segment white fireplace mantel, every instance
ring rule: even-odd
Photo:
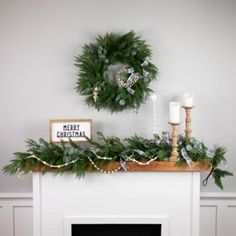
[[[122,217],[126,223],[134,223],[135,219],[139,223],[144,219],[167,219],[168,225],[165,235],[174,236],[199,236],[199,212],[200,190],[200,172],[120,172],[110,175],[95,172],[93,173],[87,173],[85,177],[81,179],[77,179],[73,174],[56,175],[53,173],[47,173],[43,175],[40,173],[33,173],[33,180],[34,214],[34,236],[65,236],[65,222],[69,219],[97,219],[99,224],[99,219],[107,219],[107,223],[116,219],[122,220]]]

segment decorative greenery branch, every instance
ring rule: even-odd
[[[84,176],[86,171],[96,169],[106,173],[111,173],[120,169],[127,170],[127,162],[132,161],[142,165],[147,165],[154,161],[168,161],[171,151],[171,139],[161,138],[156,134],[153,139],[146,139],[141,137],[135,136],[126,139],[122,141],[117,137],[106,137],[100,132],[97,133],[98,143],[88,139],[88,145],[80,145],[72,141],[66,144],[63,141],[59,144],[50,143],[40,138],[39,142],[29,139],[26,143],[28,148],[26,152],[18,152],[14,153],[14,157],[7,166],[3,167],[4,172],[11,175],[21,172],[25,174],[33,170],[43,171],[43,173],[54,169],[55,173],[62,174],[67,171],[74,173],[79,177]],[[223,185],[221,179],[226,176],[232,176],[233,174],[227,170],[227,163],[225,157],[225,149],[221,147],[216,147],[212,150],[207,148],[203,143],[198,141],[194,138],[185,138],[179,135],[179,151],[180,155],[178,165],[188,164],[190,166],[197,161],[208,163],[212,167],[209,175],[203,184],[206,185],[210,176],[212,176],[216,185],[223,190]],[[103,171],[103,167],[113,162],[120,162],[120,166],[116,170],[110,171]]]

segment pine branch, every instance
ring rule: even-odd
[[[171,151],[171,147],[170,142],[166,142],[166,140],[162,140],[159,136],[155,136],[154,139],[146,139],[136,135],[123,141],[114,136],[110,137],[105,137],[101,132],[97,132],[97,137],[98,141],[94,142],[88,139],[89,143],[88,147],[84,148],[71,140],[67,143],[62,142],[58,144],[48,142],[43,139],[39,139],[39,143],[33,140],[26,140],[27,152],[15,152],[13,158],[8,165],[3,168],[4,173],[11,175],[21,172],[27,173],[35,169],[39,169],[44,173],[54,168],[56,174],[62,174],[65,172],[70,171],[78,177],[83,177],[88,169],[93,169],[94,167],[90,161],[91,160],[101,167],[114,162],[126,157],[131,156],[137,160],[145,162],[157,156],[157,161],[168,161]],[[226,152],[225,148],[221,147],[215,147],[214,157],[209,157],[207,153],[207,149],[204,144],[193,138],[189,139],[185,137],[179,144],[180,151],[183,147],[185,149],[190,159],[194,161],[202,161],[211,165],[211,171],[204,182],[205,186],[211,174],[215,183],[219,188],[223,189],[222,178],[233,175],[232,173],[226,170],[222,169],[222,162],[226,162],[225,154]],[[180,158],[177,164],[181,165],[186,163],[185,157],[182,156],[182,152],[180,152]],[[62,167],[58,168],[51,167],[53,166],[62,165]],[[104,157],[106,159],[100,159]]]

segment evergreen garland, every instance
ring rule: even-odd
[[[56,173],[62,173],[69,171],[76,174],[76,176],[80,177],[84,176],[86,171],[96,169],[95,165],[101,169],[108,164],[115,162],[120,162],[120,166],[125,170],[126,161],[127,162],[131,160],[143,163],[148,163],[154,160],[161,161],[168,161],[171,151],[171,140],[162,139],[157,135],[152,139],[147,139],[136,136],[126,139],[123,141],[116,137],[106,137],[101,133],[97,132],[98,142],[94,142],[88,139],[89,144],[85,147],[82,146],[70,140],[69,144],[65,144],[63,141],[59,144],[50,143],[41,138],[38,142],[30,139],[26,142],[28,148],[26,152],[18,152],[14,153],[14,157],[7,166],[3,167],[4,172],[11,175],[20,172],[27,173],[33,170],[37,169],[43,172],[43,173],[54,169]],[[212,176],[216,184],[219,188],[223,189],[221,178],[227,176],[232,176],[232,173],[226,170],[222,169],[222,167],[226,168],[225,149],[221,147],[215,147],[213,151],[209,149],[202,143],[193,138],[186,138],[179,136],[179,147],[180,157],[177,164],[181,165],[187,162],[190,166],[192,162],[199,161],[208,163],[211,167],[211,170],[207,178],[204,183],[205,186],[209,177]],[[186,153],[182,151],[186,149]]]
[[[96,40],[96,42],[84,45],[82,54],[75,57],[75,66],[79,69],[76,89],[77,93],[86,96],[85,102],[89,107],[94,107],[98,110],[103,109],[107,109],[113,112],[119,112],[125,109],[137,109],[143,103],[152,91],[149,87],[150,82],[156,79],[158,69],[149,60],[151,56],[151,50],[149,45],[132,31],[122,35],[114,33],[108,33],[103,37],[99,35]],[[122,67],[117,70],[115,76],[108,72],[111,65],[116,66],[118,65]]]

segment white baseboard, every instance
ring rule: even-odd
[[[201,204],[200,213],[200,236],[235,236],[236,228],[236,193],[232,192],[202,192],[201,197],[200,206]],[[0,193],[0,235],[9,236],[33,236],[33,226],[32,228],[33,220],[33,193]]]

